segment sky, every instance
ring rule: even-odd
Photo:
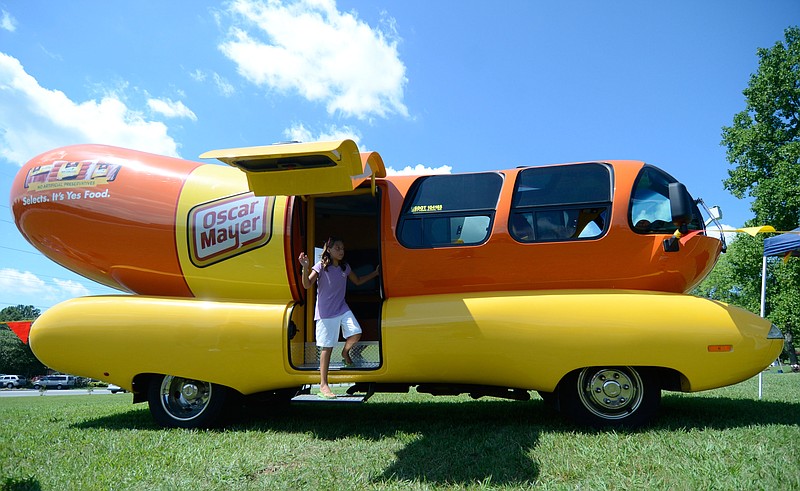
[[[742,92],[758,65],[757,49],[782,41],[785,28],[800,24],[800,3],[796,0],[557,1],[397,0],[247,0],[212,2],[199,0],[103,2],[89,1],[0,0],[0,196],[0,288],[0,307],[31,304],[43,310],[71,297],[114,292],[52,263],[27,243],[14,225],[8,198],[13,177],[25,162],[48,149],[79,143],[109,144],[197,161],[200,154],[211,149],[262,145],[289,140],[309,141],[353,138],[361,150],[378,151],[391,172],[468,172],[586,160],[637,159],[659,166],[687,185],[692,195],[723,209],[725,224],[735,229],[752,217],[749,199],[737,200],[722,185],[729,169],[720,133],[746,105]]]

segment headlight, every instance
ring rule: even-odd
[[[784,338],[783,334],[779,328],[777,328],[773,323],[769,332],[767,336],[767,339],[782,339]]]

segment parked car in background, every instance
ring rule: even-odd
[[[33,382],[33,389],[39,389],[43,387],[61,389],[74,387],[76,384],[77,377],[68,375],[47,375],[49,376],[44,376]]]
[[[109,384],[107,388],[112,394],[115,394],[119,392],[126,392],[125,389],[121,388],[120,386],[113,384]]]
[[[11,388],[18,388],[26,385],[27,381],[24,376],[16,375],[2,375],[0,378],[0,387]]]

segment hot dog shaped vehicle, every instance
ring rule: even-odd
[[[360,153],[352,140],[215,150],[200,157],[219,159],[231,166],[198,163],[107,146],[81,145],[56,149],[35,157],[20,170],[12,188],[11,207],[20,232],[45,255],[79,274],[132,295],[77,298],[49,308],[33,325],[29,340],[36,357],[54,369],[114,383],[133,392],[135,402],[147,402],[156,421],[165,426],[193,427],[211,425],[223,416],[228,402],[253,394],[289,398],[305,391],[320,377],[313,325],[315,293],[302,288],[297,257],[335,234],[345,239],[348,263],[369,273],[380,265],[380,278],[347,291],[347,301],[364,329],[353,368],[333,359],[330,381],[352,384],[348,393],[364,399],[379,391],[485,395],[527,400],[535,390],[581,423],[597,426],[636,426],[648,422],[657,410],[662,390],[693,392],[737,383],[762,371],[782,350],[782,334],[766,320],[738,308],[684,294],[710,272],[722,248],[720,240],[707,236],[700,211],[682,184],[657,167],[634,161],[597,161],[451,175],[387,177],[378,153]],[[122,352],[101,349],[107,345],[126,346]]]

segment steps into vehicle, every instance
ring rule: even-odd
[[[291,399],[291,402],[296,403],[361,403],[366,401],[366,395],[346,395],[348,394],[339,395],[334,399],[328,399],[320,397],[318,394],[300,394]]]

